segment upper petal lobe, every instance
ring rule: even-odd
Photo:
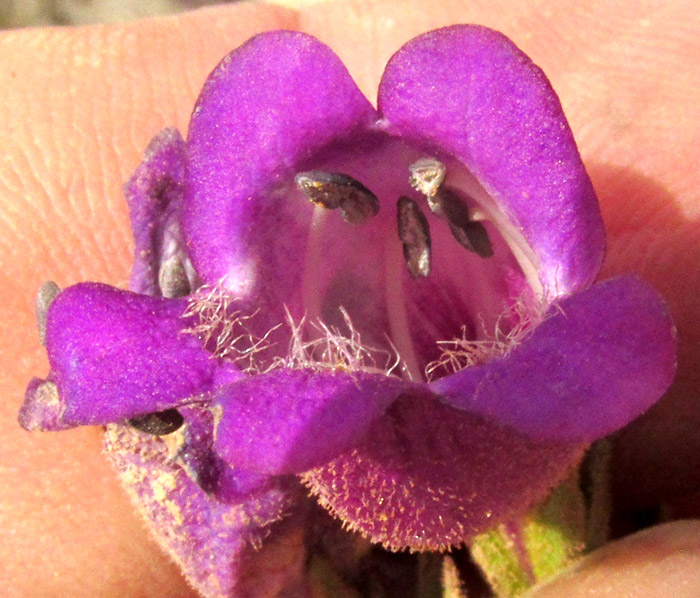
[[[294,286],[284,276],[296,277],[295,252],[304,247],[309,222],[282,196],[272,194],[272,187],[286,179],[291,183],[297,163],[329,143],[368,126],[376,120],[376,112],[360,91],[337,56],[327,47],[308,35],[278,30],[255,37],[226,57],[210,76],[202,91],[191,119],[187,142],[188,168],[183,226],[194,267],[205,282],[214,283],[225,277],[227,287],[243,296],[258,282],[264,287],[267,281],[257,281],[257,267],[268,263],[279,264],[280,278],[273,283],[278,287]]]
[[[547,297],[552,298],[589,285],[598,273],[604,252],[605,234],[596,196],[581,159],[558,98],[543,72],[505,36],[483,26],[459,25],[426,33],[409,42],[391,58],[380,83],[378,106],[393,133],[429,144],[453,155],[467,167],[485,189],[484,206],[521,258],[525,270],[534,267],[536,276],[531,276],[531,284],[540,284]]]

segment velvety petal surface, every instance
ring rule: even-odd
[[[304,545],[305,515],[299,485],[288,480],[279,480],[262,492],[253,493],[228,503],[218,502],[202,490],[176,461],[165,440],[144,434],[127,426],[109,425],[105,439],[107,454],[116,466],[122,481],[135,504],[147,522],[156,540],[180,566],[188,581],[206,598],[243,598],[283,596],[306,596],[299,591],[304,585],[303,575],[308,556]]]
[[[193,282],[195,276],[186,254],[179,224],[179,211],[184,191],[185,167],[185,142],[176,128],[166,128],[155,136],[145,151],[144,159],[124,186],[124,193],[128,204],[135,247],[130,289],[145,294],[159,296],[163,294],[159,284],[159,271],[162,264],[169,259],[177,258]]]
[[[255,376],[221,388],[216,395],[221,411],[216,431],[215,449],[230,464],[252,471],[270,474],[292,474],[299,473],[328,461],[362,440],[372,424],[402,392],[414,388],[413,384],[397,378],[375,373],[282,369],[266,374]]]
[[[187,398],[212,390],[218,375],[228,380],[239,375],[233,366],[215,358],[202,348],[199,339],[183,332],[189,324],[182,316],[187,302],[145,296],[95,283],[82,283],[66,289],[55,299],[48,313],[46,344],[50,363],[63,407],[62,421],[71,425],[102,424],[172,407]]]
[[[207,402],[178,407],[178,411],[183,416],[184,424],[181,428],[168,436],[168,445],[171,449],[173,459],[206,494],[220,502],[236,502],[247,495],[262,492],[274,482],[269,476],[233,468],[226,464],[213,449],[214,416]]]
[[[299,203],[287,201],[284,191],[272,187],[286,181],[291,186],[297,164],[322,147],[369,125],[376,120],[375,110],[361,93],[336,55],[313,37],[298,32],[276,31],[258,35],[230,54],[221,62],[206,82],[193,112],[187,140],[188,165],[183,226],[191,258],[199,275],[210,284],[226,277],[226,287],[244,296],[256,284],[263,285],[260,293],[264,294],[265,281],[257,281],[257,266],[271,260],[281,276],[273,283],[277,289],[293,286],[299,271],[295,263],[299,249],[304,247],[311,211],[298,212]]]
[[[442,550],[466,541],[494,525],[524,512],[566,476],[583,452],[583,446],[549,441],[534,441],[521,434],[445,405],[430,397],[409,395],[397,400],[372,428],[362,444],[318,468],[304,474],[303,479],[322,505],[343,520],[348,528],[359,532],[391,549]]]
[[[653,288],[639,279],[630,276],[608,280],[560,301],[550,309],[548,316],[523,342],[503,358],[496,358],[485,364],[468,368],[430,384],[446,403],[510,426],[533,437],[557,439],[572,442],[590,442],[621,428],[656,402],[671,383],[676,370],[676,346],[675,331],[667,307]]]
[[[410,41],[392,57],[386,68],[379,89],[378,106],[389,131],[449,153],[463,163],[486,191],[476,198],[524,263],[530,263],[550,299],[591,283],[598,272],[603,256],[605,237],[596,197],[557,97],[544,73],[504,35],[481,26],[459,25],[429,32]]]

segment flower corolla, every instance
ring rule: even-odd
[[[40,318],[51,367],[48,379],[31,382],[19,421],[29,429],[59,429],[80,425],[108,425],[107,444],[134,496],[152,522],[157,536],[205,595],[231,594],[254,559],[249,546],[303,543],[295,526],[308,493],[352,530],[391,549],[443,550],[525,511],[565,477],[590,443],[616,430],[649,408],[670,384],[675,370],[675,337],[666,307],[652,288],[631,276],[595,283],[604,255],[605,234],[597,200],[557,97],[541,70],[503,35],[480,26],[454,26],[426,33],[407,43],[390,59],[380,83],[376,110],[362,94],[332,50],[306,34],[284,31],[260,34],[227,56],[210,75],[195,106],[186,141],[172,128],[157,135],[126,188],[136,246],[130,291],[84,282],[60,292],[46,286],[40,295]]]

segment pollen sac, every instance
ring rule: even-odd
[[[191,294],[191,288],[184,265],[180,259],[174,254],[160,265],[158,280],[162,295],[166,298],[178,298]]]
[[[398,234],[403,246],[404,259],[412,277],[427,277],[430,273],[431,241],[428,221],[416,202],[402,195],[397,202],[397,212]]]
[[[61,290],[55,282],[51,281],[44,282],[38,291],[35,301],[35,315],[41,344],[45,347],[45,340],[47,316],[48,310],[55,297],[59,294]]]
[[[36,317],[36,324],[39,329],[39,339],[44,347],[46,346],[46,316],[53,301],[61,291],[60,287],[56,283],[51,280],[47,280],[39,289],[34,300],[34,313]]]
[[[409,166],[409,183],[413,188],[426,196],[430,202],[431,198],[435,196],[445,178],[446,172],[446,168],[443,163],[434,158],[424,158],[417,161]]]
[[[151,413],[129,419],[128,424],[140,431],[153,436],[161,436],[173,433],[182,427],[184,423],[184,418],[177,409],[173,408],[162,411]]]
[[[354,178],[341,173],[332,173],[315,170],[296,174],[295,182],[299,190],[303,193],[315,204],[328,209],[340,208],[344,219],[351,224],[361,224],[379,212],[379,201],[375,194]]]
[[[455,239],[466,249],[484,258],[488,258],[493,255],[493,248],[485,227],[480,222],[471,220],[467,204],[455,193],[448,189],[441,189],[434,199],[436,207],[433,211],[447,220],[451,231]]]

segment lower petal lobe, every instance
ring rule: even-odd
[[[583,452],[582,445],[549,441],[537,441],[471,414],[441,404],[432,397],[408,394],[397,400],[375,424],[362,443],[326,464],[305,473],[302,479],[324,507],[343,520],[348,529],[357,531],[393,550],[444,550],[468,541],[475,535],[524,512],[566,476]]]
[[[300,473],[327,461],[360,442],[368,432],[371,425],[401,393],[414,387],[410,382],[380,374],[357,372],[298,370],[285,368],[249,378],[221,388],[216,396],[221,412],[216,431],[215,450],[231,465],[252,471],[274,475]]]
[[[505,424],[533,437],[557,439],[575,442],[591,442],[624,426],[654,404],[672,382],[676,367],[676,337],[668,309],[656,292],[643,281],[631,276],[608,280],[560,301],[550,309],[545,320],[511,353],[482,365],[468,368],[434,382],[429,386],[448,404]]]
[[[196,337],[183,333],[189,324],[182,316],[187,302],[146,296],[95,283],[82,283],[69,288],[59,294],[49,309],[46,338],[50,365],[63,407],[62,421],[67,424],[78,425],[102,424],[173,407],[186,399],[212,390],[218,373],[236,369],[229,364],[213,358]]]

